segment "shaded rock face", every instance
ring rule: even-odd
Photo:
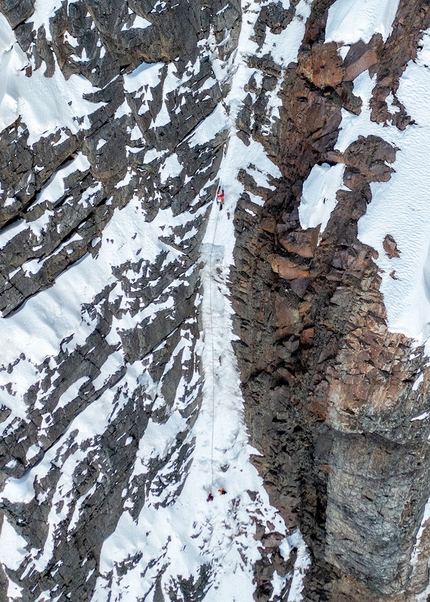
[[[330,2],[314,2],[296,65],[290,65],[283,82],[280,132],[278,137],[260,135],[257,103],[249,109],[257,125],[243,130],[263,143],[283,174],[273,191],[266,189],[264,208],[255,206],[246,192],[239,203],[235,218],[237,237],[232,289],[236,331],[240,339],[236,346],[246,404],[246,416],[252,442],[262,454],[254,460],[276,505],[291,528],[299,526],[311,553],[313,562],[305,580],[304,600],[323,601],[414,600],[427,586],[426,560],[410,563],[429,491],[428,421],[410,421],[429,407],[426,391],[411,388],[422,368],[423,350],[413,349],[407,337],[389,332],[373,250],[357,240],[357,222],[372,199],[369,183],[389,181],[397,149],[377,136],[360,137],[342,154],[334,150],[343,108],[358,115],[362,101],[354,96],[349,82],[366,68],[377,77],[371,104],[373,121],[392,121],[401,130],[411,122],[400,102],[394,100],[400,111],[390,115],[385,100],[391,92],[396,100],[397,83],[408,61],[415,57],[421,31],[430,25],[427,3],[400,3],[392,34],[384,45],[379,35],[366,44],[352,45],[343,62],[332,43],[324,44],[325,21]],[[303,183],[314,164],[344,162],[344,185],[349,189],[337,192],[338,202],[320,239],[317,229],[301,230],[298,211]],[[398,253],[394,240],[386,238],[387,252]],[[257,191],[254,181],[244,183],[250,193]],[[268,62],[263,67],[269,75],[274,69]],[[246,211],[251,207],[257,218]]]

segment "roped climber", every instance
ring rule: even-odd
[[[215,501],[214,500],[214,495],[210,492],[207,497],[206,501],[209,502]],[[222,487],[223,488],[218,489],[218,493],[222,496],[227,494],[227,493],[226,489]]]
[[[220,207],[220,211],[223,207],[225,199],[225,195],[224,191],[222,187],[218,187],[217,196],[217,201]]]

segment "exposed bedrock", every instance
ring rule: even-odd
[[[424,363],[422,349],[412,350],[409,338],[388,331],[374,251],[357,240],[357,223],[371,200],[370,182],[387,182],[398,150],[377,136],[359,137],[342,155],[333,150],[343,109],[359,114],[361,101],[352,94],[351,80],[367,68],[376,75],[372,119],[382,122],[389,120],[402,130],[411,122],[399,101],[396,116],[389,114],[385,100],[390,91],[396,99],[397,83],[408,61],[415,57],[421,31],[430,25],[427,2],[401,2],[391,36],[385,44],[378,35],[367,44],[355,43],[342,63],[334,44],[324,44],[325,19],[330,2],[314,2],[297,63],[289,66],[281,94],[283,104],[279,137],[262,136],[257,104],[247,107],[249,117],[240,119],[244,137],[254,136],[263,143],[283,173],[274,190],[257,190],[267,198],[263,209],[253,204],[246,192],[239,203],[235,217],[237,240],[233,278],[233,305],[236,312],[235,327],[240,339],[236,344],[251,440],[262,454],[254,460],[264,478],[273,503],[278,506],[290,528],[300,527],[313,559],[306,580],[305,601],[360,602],[413,600],[428,584],[428,546],[426,528],[416,541],[430,489],[429,419],[411,420],[430,408],[426,387],[428,375],[424,370],[423,386],[412,389]],[[346,163],[344,182],[348,189],[337,192],[338,203],[319,242],[319,229],[301,229],[298,212],[303,182],[315,164],[340,162]],[[256,193],[256,183],[244,175],[245,189]],[[274,66],[267,61],[259,67],[271,75]]]

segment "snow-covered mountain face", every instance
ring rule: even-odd
[[[117,0],[0,0],[0,160],[1,346],[0,371],[1,468],[0,600],[103,602],[252,602],[425,600],[428,593],[429,402],[426,390],[430,304],[426,141],[429,118],[425,100],[429,74],[430,16],[426,0],[295,0],[290,2]],[[219,186],[225,191],[224,204],[217,203]]]
[[[68,2],[48,1],[0,3],[1,85],[1,311],[2,511],[0,600],[37,601],[250,600],[258,585],[263,593],[295,600],[301,590],[301,571],[308,557],[299,533],[287,532],[284,521],[271,505],[255,468],[250,463],[237,366],[233,352],[228,281],[234,243],[233,210],[243,188],[236,175],[253,160],[263,183],[280,172],[257,142],[247,146],[236,135],[236,120],[252,71],[246,61],[255,44],[250,41],[259,10],[226,2]],[[303,2],[294,21],[299,32],[287,61],[294,59],[308,8]],[[221,212],[214,200],[219,181],[225,185],[225,206]],[[280,101],[274,89],[272,96],[274,118]]]

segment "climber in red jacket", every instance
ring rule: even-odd
[[[217,193],[217,202],[219,203],[220,209],[220,211],[223,207],[225,199],[225,195],[224,191],[222,187],[219,187]]]

